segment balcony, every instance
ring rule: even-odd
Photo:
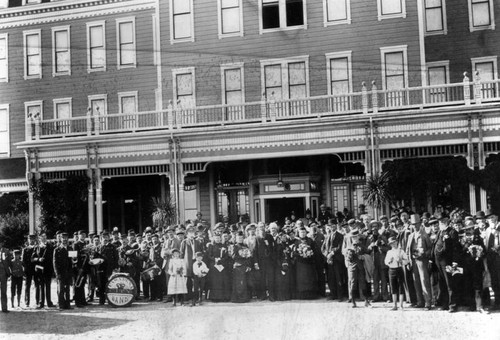
[[[337,95],[318,96],[300,99],[276,100],[272,97],[265,100],[235,105],[220,105],[187,107],[180,104],[170,102],[166,110],[122,114],[92,115],[89,109],[87,115],[72,118],[43,120],[38,117],[28,117],[26,127],[26,141],[77,136],[89,136],[159,130],[176,131],[209,127],[242,125],[247,124],[270,124],[281,121],[290,121],[309,118],[344,117],[369,114],[379,116],[389,112],[419,109],[430,110],[442,107],[453,107],[479,105],[483,103],[500,101],[500,80],[488,81],[480,81],[477,72],[475,79],[472,83],[466,75],[463,82],[436,86],[416,87],[393,90],[378,90],[374,82],[369,90],[364,82],[360,92]]]

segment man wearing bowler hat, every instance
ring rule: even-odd
[[[456,312],[457,296],[457,287],[456,287],[451,273],[447,272],[446,266],[457,267],[459,259],[461,255],[461,248],[457,231],[449,225],[449,216],[445,213],[438,213],[436,217],[439,224],[439,230],[432,251],[432,256],[438,269],[438,279],[440,291],[437,303],[441,306],[440,310],[447,310],[450,312]]]
[[[431,308],[431,291],[429,274],[428,269],[428,265],[432,248],[432,244],[422,225],[418,213],[410,216],[410,222],[415,230],[409,237],[406,252],[410,260],[413,276],[414,285],[417,296],[417,307],[424,307],[430,310]]]

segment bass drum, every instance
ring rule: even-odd
[[[110,277],[106,286],[106,292],[107,300],[110,305],[114,307],[125,307],[129,306],[134,302],[137,292],[137,287],[134,280],[130,276],[128,273],[114,273]]]

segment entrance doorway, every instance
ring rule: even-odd
[[[265,214],[267,223],[277,221],[279,225],[283,225],[285,217],[290,216],[291,211],[294,211],[296,216],[300,217],[304,216],[305,210],[305,197],[294,197],[290,198],[284,197],[282,198],[265,199]]]

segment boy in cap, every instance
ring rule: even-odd
[[[195,255],[196,260],[193,266],[193,294],[194,294],[192,302],[192,306],[196,306],[196,300],[201,306],[203,292],[205,288],[205,278],[209,271],[208,267],[203,261],[203,253],[198,251]]]

